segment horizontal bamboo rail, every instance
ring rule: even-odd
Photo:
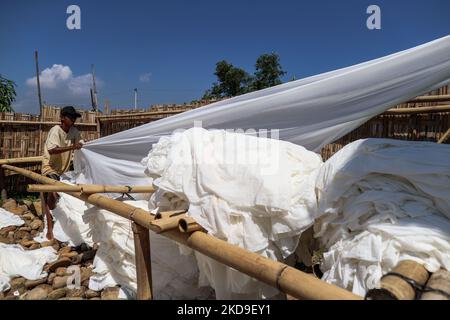
[[[325,282],[301,271],[274,260],[262,256],[216,238],[203,232],[182,233],[175,229],[160,233],[173,240],[189,247],[224,264],[244,273],[299,299],[339,300],[343,299],[354,300],[359,300],[363,298],[343,289]],[[66,192],[70,195],[130,220],[150,230],[155,231],[155,227],[151,225],[154,218],[148,211],[96,194],[88,195]],[[8,165],[3,165],[4,169],[14,171],[41,183],[56,185],[66,185],[63,183],[46,177],[28,170]]]
[[[110,115],[98,116],[97,119],[101,121],[114,120],[120,119],[135,118],[152,116],[171,115],[181,113],[185,111],[183,110],[171,110],[169,111],[157,111],[151,112],[153,111],[145,112],[140,112],[124,114]]]
[[[38,125],[46,125],[51,126],[56,125],[61,123],[62,122],[50,121],[37,121],[19,120],[0,120],[0,123],[5,124],[12,124],[10,125],[19,124]],[[76,126],[97,126],[97,124],[95,123],[75,123]]]
[[[436,143],[441,144],[447,141],[450,137],[450,127],[439,140],[439,141]]]
[[[47,185],[31,184],[27,187],[28,192],[68,192],[95,193],[152,193],[156,190],[151,186],[119,186],[97,185],[68,185],[64,186],[54,185]]]
[[[153,227],[157,228],[156,233],[159,233],[178,228],[180,220],[181,219],[185,217],[186,217],[187,216],[185,214],[177,215],[170,217],[158,219],[153,220],[151,223]]]
[[[183,214],[187,212],[187,210],[175,210],[173,211],[159,212],[155,214],[155,220],[160,219],[162,219],[177,216]]]
[[[419,96],[405,103],[409,103],[428,102],[441,102],[450,101],[450,95],[432,95],[428,96]]]
[[[186,216],[179,220],[179,229],[180,231],[185,233],[189,233],[197,231],[201,231],[204,230],[193,218]]]
[[[41,163],[43,159],[43,157],[41,156],[37,156],[35,157],[28,157],[20,158],[2,159],[0,161],[0,165],[7,164],[11,164],[30,163]]]
[[[441,105],[437,106],[420,107],[408,108],[396,108],[387,110],[384,114],[412,114],[429,113],[450,112],[450,105]]]

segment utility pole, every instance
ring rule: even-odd
[[[137,88],[135,88],[134,91],[134,108],[136,111],[137,107]]]
[[[43,111],[42,99],[41,94],[40,84],[39,75],[38,57],[38,52],[39,51],[35,50],[35,61],[36,69],[37,85],[39,102],[40,112],[41,117],[42,118]]]
[[[92,79],[93,83],[92,94],[91,92],[92,96],[93,106],[92,106],[94,111],[97,112],[98,110],[98,106],[97,93],[95,79],[95,73],[94,66],[92,63],[91,67]]]

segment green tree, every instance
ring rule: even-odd
[[[16,84],[12,81],[5,78],[0,75],[0,112],[11,112],[14,110],[11,106],[12,102],[16,101],[15,100],[16,94],[15,88]]]
[[[257,60],[255,66],[256,70],[254,75],[253,88],[255,90],[259,90],[281,84],[282,82],[281,77],[285,75],[286,73],[282,68],[278,54],[274,53],[269,54],[262,54]]]
[[[221,60],[216,65],[216,69],[215,74],[219,82],[213,84],[212,88],[206,91],[202,99],[207,99],[216,98],[237,96],[238,95],[249,92],[252,82],[252,78],[245,70],[235,67],[231,64],[224,60]]]

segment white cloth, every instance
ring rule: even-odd
[[[417,142],[380,139],[367,139],[354,142],[346,146],[327,161],[321,169],[316,184],[320,216],[315,225],[316,234],[327,250],[324,254],[324,261],[321,267],[326,281],[341,286],[361,295],[365,294],[367,290],[376,286],[381,276],[397,265],[399,261],[409,259],[422,263],[431,273],[442,267],[450,271],[450,146],[427,142]]]
[[[20,276],[30,280],[36,280],[44,277],[48,274],[42,271],[44,264],[53,262],[57,260],[57,254],[53,247],[46,247],[34,250],[25,250],[19,245],[9,245],[0,243],[0,292],[8,290],[10,288],[9,283],[10,279]]]
[[[189,214],[213,236],[275,260],[283,260],[295,251],[301,233],[313,223],[317,209],[314,187],[317,173],[322,163],[320,156],[300,146],[288,142],[227,132],[223,130],[207,130],[199,128],[195,128],[159,139],[143,162],[147,166],[146,173],[154,179],[153,183],[159,190],[153,197],[160,197],[159,192],[169,193],[189,203]],[[228,294],[255,294],[251,298],[261,298],[261,294],[268,296],[277,294],[277,290],[253,280],[249,277],[210,261],[199,262],[200,270],[209,273],[206,277],[215,289],[217,298],[232,298]],[[197,261],[207,258],[197,254]],[[153,201],[153,206],[160,207],[158,201]],[[179,209],[165,206],[165,210]]]
[[[0,229],[10,226],[22,226],[25,222],[18,216],[2,208],[0,208]]]
[[[114,184],[121,185],[144,185],[149,183],[143,172],[143,167],[140,161],[145,156],[149,146],[158,141],[160,137],[170,135],[177,129],[194,127],[194,121],[202,121],[203,128],[232,129],[279,129],[279,139],[298,144],[315,151],[353,130],[374,116],[397,104],[450,83],[450,35],[420,46],[367,62],[243,95],[150,123],[89,142],[80,150],[75,153],[75,167],[81,174],[78,183]]]
[[[137,290],[134,245],[133,234],[130,221],[110,212],[93,207],[86,212],[84,219],[92,226],[93,240],[99,243],[99,248],[94,259],[93,267],[94,275],[90,277],[89,288],[97,291],[107,287],[119,285],[127,292],[130,297],[134,296]],[[211,294],[211,289],[206,287],[199,288],[198,283],[198,271],[194,256],[181,255],[177,244],[165,237],[150,232],[153,295],[155,299],[207,299]],[[143,200],[139,201],[125,201],[125,203],[144,209],[148,209],[148,201]]]
[[[90,225],[84,222],[83,217],[84,213],[88,208],[85,202],[81,200],[64,193],[57,193],[60,197],[55,209],[51,211],[54,219],[54,223],[53,232],[54,238],[61,242],[66,242],[71,246],[77,246],[85,243],[92,247],[93,244],[92,237],[90,233]],[[75,181],[74,174],[73,172],[68,172],[61,176],[60,181],[69,184],[73,185]],[[42,232],[34,238],[35,241],[40,242],[48,241],[46,236],[47,230],[47,224]]]

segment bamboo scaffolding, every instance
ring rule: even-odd
[[[173,210],[175,211],[158,212],[155,216],[155,220],[160,219],[162,219],[172,217],[183,214],[187,212],[187,210]]]
[[[151,225],[156,228],[155,232],[158,233],[164,232],[170,230],[177,228],[179,225],[179,221],[184,217],[186,217],[185,214],[180,214],[182,215],[178,215],[170,217],[165,218],[157,219],[151,222]]]
[[[0,165],[7,164],[11,164],[30,163],[41,163],[43,159],[43,157],[41,156],[37,156],[35,157],[28,157],[18,158],[4,159],[0,159]]]
[[[450,112],[450,105],[439,105],[435,106],[420,107],[408,108],[395,108],[387,110],[384,114],[410,114],[429,113]]]
[[[432,95],[428,96],[419,96],[407,102],[408,103],[428,102],[441,102],[450,101],[450,95]]]
[[[363,298],[346,290],[327,283],[301,271],[274,260],[269,259],[199,231],[191,233],[182,233],[176,229],[160,233],[162,235],[196,250],[226,265],[279,289],[287,294],[299,299],[361,300]],[[71,195],[103,209],[110,211],[153,231],[157,229],[150,223],[155,219],[150,213],[144,210],[119,201],[107,198],[98,194],[89,195],[66,192]],[[14,171],[44,184],[61,185],[66,184],[51,179],[25,169],[3,164],[4,169]]]
[[[97,193],[152,193],[156,190],[151,186],[119,186],[97,185],[68,185],[64,186],[56,185],[47,185],[31,184],[27,187],[28,192],[73,192],[90,193],[88,194]]]
[[[183,217],[183,218],[179,220],[179,224],[178,226],[180,231],[186,233],[190,233],[192,232],[204,230],[193,218],[186,216]]]
[[[419,292],[417,290],[411,283],[415,283],[419,289],[423,287],[429,278],[429,274],[423,265],[411,260],[403,260],[393,270],[380,279],[380,288],[372,289],[368,291],[367,298],[373,300],[415,300]]]
[[[439,140],[437,143],[441,144],[447,141],[450,137],[450,127]]]

